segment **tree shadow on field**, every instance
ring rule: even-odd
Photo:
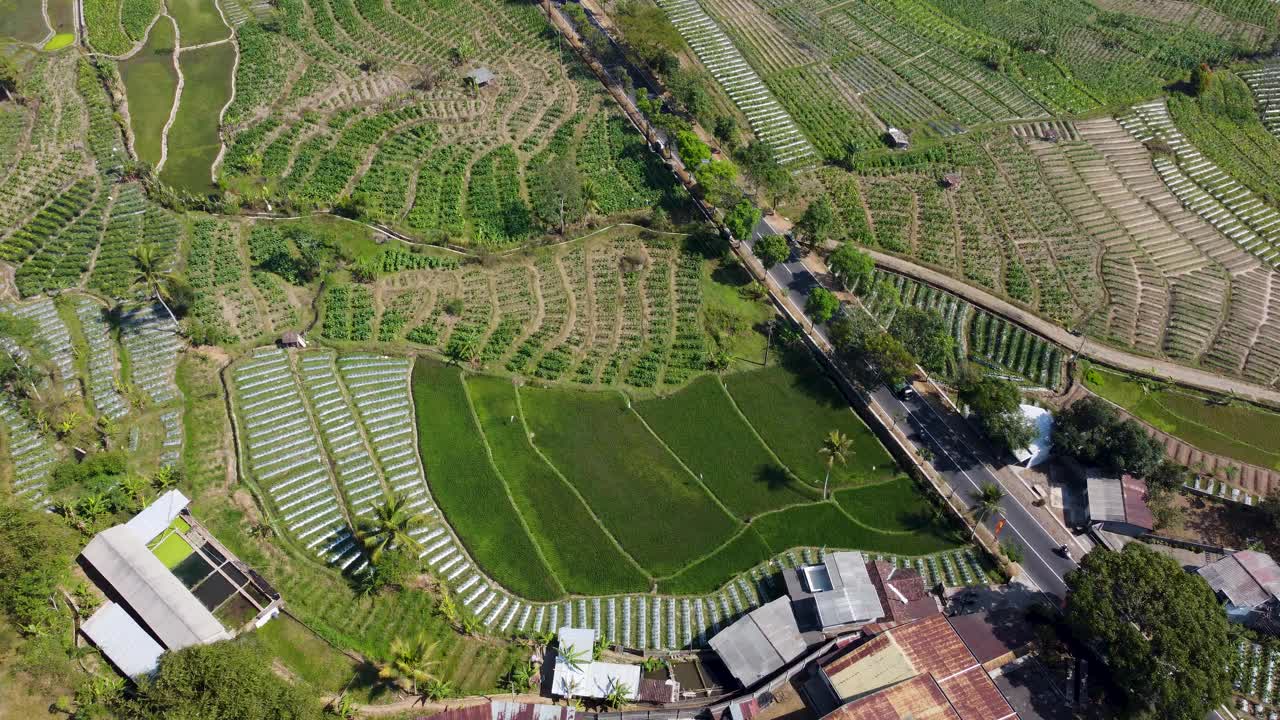
[[[391,694],[394,689],[387,679],[380,677],[378,666],[369,660],[365,660],[354,665],[354,675],[347,687],[347,692],[366,697],[371,701],[376,701]]]
[[[737,264],[722,263],[712,271],[711,276],[712,280],[719,284],[730,287],[739,288],[749,285],[752,281],[750,274],[742,266]]]
[[[764,484],[770,490],[779,490],[783,489],[789,485],[790,479],[784,470],[779,466],[772,464],[760,465],[756,473],[756,481]]]
[[[825,408],[834,409],[848,408],[849,404],[834,383],[827,375],[825,371],[811,355],[807,347],[782,348],[779,353],[781,365],[791,373],[793,387]]]

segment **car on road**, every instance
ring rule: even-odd
[[[901,381],[892,385],[892,390],[895,396],[902,400],[906,400],[913,399],[916,394],[911,384],[905,381]]]

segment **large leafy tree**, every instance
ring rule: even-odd
[[[419,542],[410,534],[411,529],[420,523],[421,516],[408,507],[408,497],[396,496],[390,500],[374,507],[372,515],[358,519],[356,525],[356,535],[370,560],[376,565],[385,553],[393,548],[409,551],[421,550]]]
[[[1128,473],[1144,478],[1157,470],[1164,458],[1163,446],[1143,431],[1135,422],[1121,418],[1112,406],[1100,398],[1086,397],[1054,415],[1052,442],[1055,451],[1071,456],[1083,463],[1102,467],[1114,473]]]
[[[1016,384],[1003,379],[979,375],[975,377],[971,375],[958,383],[960,401],[974,412],[978,425],[992,441],[1011,451],[1027,447],[1035,437],[1035,429],[1021,413],[1021,394]]]
[[[840,307],[839,299],[835,294],[825,288],[820,287],[814,289],[807,298],[805,308],[806,312],[815,323],[827,323],[836,314]]]
[[[826,196],[821,196],[808,206],[795,227],[795,232],[799,240],[810,248],[818,247],[828,239],[835,226],[836,220],[834,211]]]
[[[268,655],[250,638],[193,646],[163,655],[156,675],[151,678],[140,678],[137,697],[126,716],[140,720],[170,720],[176,718],[187,720],[319,720],[324,716],[320,701],[302,687],[293,685],[272,671]]]
[[[737,203],[725,216],[725,225],[734,236],[740,239],[749,237],[761,216],[761,212],[748,200],[744,198]]]
[[[928,310],[912,307],[903,307],[895,315],[889,329],[892,334],[903,342],[906,347],[910,348],[923,367],[934,372],[947,372],[956,362],[955,352],[955,340],[946,322],[937,310]]]
[[[1229,669],[1233,653],[1226,616],[1210,588],[1199,575],[1185,572],[1177,562],[1138,543],[1128,543],[1121,552],[1095,551],[1085,556],[1079,568],[1067,576],[1068,596],[1065,616],[1075,635],[1103,655],[1115,683],[1127,693],[1134,709],[1146,716],[1171,720],[1198,720],[1228,698],[1231,689]]]
[[[871,289],[875,266],[872,257],[860,250],[852,243],[846,242],[839,247],[829,256],[827,263],[833,275],[845,289],[850,290],[861,287],[864,293]]]
[[[767,235],[757,240],[753,246],[753,252],[767,270],[788,258],[790,252],[785,239],[782,235]]]
[[[175,283],[175,276],[163,269],[164,256],[154,245],[144,244],[134,248],[133,257],[135,268],[134,283],[145,287],[160,303],[176,325],[178,321],[166,298],[171,297],[171,289]]]

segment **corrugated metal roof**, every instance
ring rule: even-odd
[[[130,677],[149,674],[154,671],[164,650],[120,605],[108,602],[83,623],[81,630],[106,656],[121,671]]]
[[[858,552],[836,552],[827,554],[823,561],[832,584],[832,590],[814,594],[814,600],[822,626],[826,628],[857,622],[867,622],[884,616],[884,609],[880,602],[876,586],[872,582],[867,570],[865,558]]]
[[[557,653],[553,675],[552,693],[568,696],[603,698],[617,686],[625,686],[627,698],[633,700],[639,688],[641,673],[641,666],[591,661],[596,634],[594,629],[563,627],[558,634],[561,651]],[[565,659],[567,655],[576,655],[585,659],[576,664],[571,664]]]
[[[1150,530],[1154,528],[1154,518],[1146,502],[1147,487],[1144,481],[1127,474],[1121,478],[1124,511],[1127,523]]]
[[[148,542],[165,530],[190,502],[180,491],[173,489],[165,493],[124,524],[131,529],[139,536],[144,544]]]
[[[102,532],[93,538],[83,552],[83,556],[170,651],[232,637],[212,614],[161,562],[146,546],[143,540],[127,525],[117,525]]]
[[[937,614],[886,631],[869,642],[824,665],[822,669],[842,700],[870,699],[890,693],[907,679],[919,682],[919,676],[931,676],[960,720],[995,720],[1018,717],[945,616]],[[906,715],[878,715],[873,712],[888,712],[893,706],[880,702],[866,703],[867,714],[841,714],[844,708],[832,712],[840,718],[898,718]],[[939,712],[926,704],[914,712]],[[947,715],[920,715],[916,717],[952,717]]]
[[[1214,591],[1223,593],[1233,606],[1245,608],[1255,608],[1268,602],[1280,595],[1280,567],[1266,554],[1253,551],[1240,551],[1199,569],[1199,573]]]
[[[1120,479],[1100,475],[1095,470],[1089,470],[1087,478],[1087,487],[1088,505],[1090,520],[1094,522],[1126,522],[1126,517],[1124,507],[1124,500]]]
[[[738,620],[712,638],[710,644],[733,675],[745,686],[749,686],[779,669],[807,649],[795,622],[788,598],[783,597],[770,602]]]
[[[902,720],[908,718],[912,720],[963,720],[952,707],[944,693],[930,675],[918,675],[879,692],[842,706],[825,717],[834,720]]]

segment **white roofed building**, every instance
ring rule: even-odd
[[[617,688],[622,688],[627,701],[635,701],[640,685],[642,668],[638,665],[592,661],[592,656],[596,638],[596,630],[589,628],[563,627],[558,632],[559,647],[556,655],[551,694],[566,697],[605,698]]]

